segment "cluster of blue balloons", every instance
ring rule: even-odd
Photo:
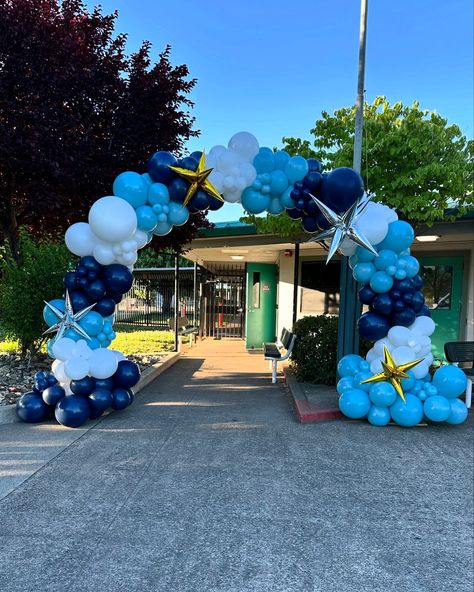
[[[360,335],[367,340],[375,341],[386,336],[390,328],[397,325],[408,327],[414,322],[417,316],[432,316],[426,305],[421,289],[424,283],[419,275],[419,263],[416,258],[410,255],[409,248],[415,238],[413,228],[405,221],[397,220],[388,224],[388,232],[384,240],[375,247],[378,252],[378,257],[359,246],[350,260],[354,278],[363,285],[359,292],[359,299],[364,304],[369,305],[370,310],[362,315],[358,322]]]
[[[291,196],[293,203],[293,208],[287,210],[287,214],[293,219],[301,219],[304,230],[310,233],[329,228],[329,224],[311,197],[313,195],[338,214],[342,213],[349,209],[364,193],[363,179],[352,169],[345,167],[335,169],[329,173],[322,173],[319,161],[315,159],[308,159],[308,172],[302,181],[295,183]]]
[[[65,390],[51,373],[38,372],[35,376],[35,381],[31,392],[23,394],[18,400],[16,406],[17,415],[24,421],[30,423],[38,423],[54,417],[61,425],[74,428],[79,427],[90,419],[98,419],[109,407],[115,410],[122,410],[133,402],[133,394],[132,387],[138,383],[140,376],[140,371],[136,364],[128,360],[121,360],[113,376],[109,378],[100,380],[87,376],[80,380],[72,381],[70,387],[73,394],[66,396]]]
[[[417,380],[409,370],[409,378],[402,380],[402,387],[405,397],[405,401],[399,396],[392,384],[385,381],[361,384],[373,374],[369,370],[369,364],[359,356],[350,354],[341,359],[338,365],[338,372],[341,377],[337,385],[339,396],[339,408],[344,415],[353,419],[367,419],[373,426],[385,426],[391,421],[403,427],[412,427],[418,424],[424,419],[435,422],[446,422],[450,424],[459,424],[464,422],[468,413],[465,403],[458,398],[466,389],[467,380],[463,370],[451,365],[439,367],[432,379],[429,374],[422,380]]]

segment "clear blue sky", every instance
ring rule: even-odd
[[[246,130],[255,134],[261,145],[280,146],[283,135],[310,138],[309,131],[322,110],[330,111],[354,103],[356,88],[360,0],[243,0],[226,2],[222,0],[134,0],[103,0],[101,4],[107,13],[117,9],[119,13],[117,31],[129,33],[127,51],[134,51],[145,38],[153,43],[155,55],[168,43],[172,45],[172,63],[186,63],[198,83],[192,97],[195,102],[194,114],[201,137],[189,143],[189,149],[210,149],[214,144],[225,143],[235,131]],[[367,101],[379,94],[386,95],[391,102],[399,100],[409,104],[416,98],[422,107],[437,111],[461,128],[469,137],[473,137],[473,0],[398,0],[394,2],[369,0],[366,78]],[[227,204],[211,218],[215,220],[236,219],[239,215],[238,207]]]

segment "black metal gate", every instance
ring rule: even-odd
[[[205,329],[205,334],[216,339],[227,338],[235,338],[242,339],[244,335],[245,311],[245,268],[243,264],[237,265],[215,264],[206,266],[209,273],[203,285],[201,311],[205,318],[201,318],[201,327]]]

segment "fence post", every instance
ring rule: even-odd
[[[174,334],[175,332],[174,339],[175,344],[174,351],[179,351],[179,337],[178,333],[179,329],[179,324],[178,320],[179,316],[179,255],[176,251],[175,255],[174,278]]]
[[[197,315],[197,262],[194,262],[193,279],[193,326],[196,327],[198,326]]]

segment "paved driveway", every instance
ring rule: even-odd
[[[338,421],[301,426],[295,422],[284,387],[271,385],[268,369],[259,356],[246,354],[239,343],[209,341],[200,345],[141,394],[130,409],[106,417],[89,430],[78,432],[51,426],[42,428],[21,424],[0,427],[1,461],[14,472],[30,454],[45,454],[44,465],[0,500],[0,591],[176,592],[423,591],[472,592],[473,472],[472,422],[461,427],[435,426],[405,430],[397,428],[376,429],[365,423]]]

